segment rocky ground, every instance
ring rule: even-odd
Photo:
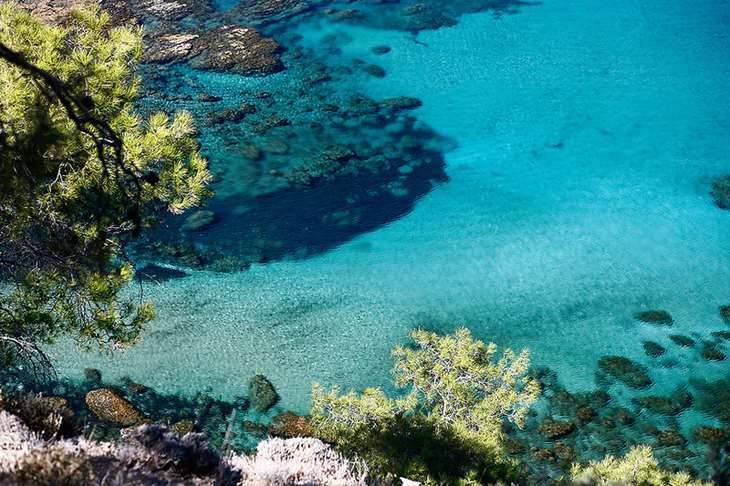
[[[291,484],[334,485],[363,485],[372,484],[363,465],[349,461],[318,440],[309,438],[271,439],[262,442],[251,456],[231,454],[223,456],[209,446],[202,434],[172,430],[160,425],[150,424],[122,429],[119,440],[102,442],[75,435],[43,437],[47,429],[37,429],[38,407],[31,416],[27,409],[18,411],[18,416],[0,409],[0,482],[5,485],[16,486],[120,484],[160,484],[270,486]],[[44,416],[50,424],[62,419],[58,408]]]

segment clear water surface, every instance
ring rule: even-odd
[[[350,39],[335,56],[353,56],[377,62],[387,70],[386,78],[367,81],[366,90],[375,98],[409,94],[424,101],[416,115],[440,133],[452,138],[458,147],[447,154],[448,182],[436,186],[407,216],[329,251],[304,260],[272,262],[235,274],[200,272],[147,289],[160,311],[139,346],[111,358],[73,351],[63,344],[53,350],[62,373],[80,377],[84,367],[98,367],[110,381],[126,375],[166,393],[191,394],[203,389],[226,399],[244,393],[248,378],[255,373],[266,374],[282,395],[279,408],[306,412],[312,381],[357,387],[389,385],[390,348],[406,340],[408,331],[418,325],[446,332],[466,325],[480,338],[515,348],[529,347],[535,364],[550,366],[570,390],[593,389],[597,358],[615,353],[649,364],[640,342],[650,338],[670,348],[667,355],[650,366],[656,395],[691,377],[725,377],[729,365],[704,361],[695,350],[672,346],[664,329],[638,323],[631,316],[640,309],[665,308],[675,317],[674,333],[701,336],[725,328],[717,308],[730,302],[730,214],[715,207],[709,194],[712,179],[730,172],[730,5],[727,1],[549,0],[514,15],[469,14],[453,27],[412,34],[312,21],[298,27],[305,44],[316,45],[326,34],[346,33]],[[376,57],[369,49],[382,43],[393,48],[388,55]],[[210,74],[211,87],[225,82],[225,76]]]

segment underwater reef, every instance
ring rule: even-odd
[[[137,259],[216,271],[238,271],[256,263],[315,255],[406,215],[433,187],[446,181],[444,153],[455,147],[411,114],[422,102],[406,95],[386,100],[371,100],[358,89],[359,79],[388,75],[380,66],[357,59],[334,60],[343,39],[329,38],[316,48],[304,46],[294,27],[306,22],[335,21],[413,33],[454,25],[462,14],[490,10],[497,15],[513,13],[532,3],[516,1],[394,2],[274,0],[247,0],[225,5],[203,0],[130,0],[120,1],[66,0],[62,2],[26,1],[21,4],[48,22],[62,24],[71,8],[95,3],[109,13],[114,24],[145,26],[145,50],[141,72],[144,96],[139,104],[140,111],[187,109],[195,116],[203,151],[216,175],[215,192],[201,224],[201,214],[165,220],[165,229],[149,233],[145,241],[131,249]],[[246,77],[271,79],[263,89],[252,88]],[[373,47],[379,55],[388,55],[388,46]],[[215,82],[225,80],[224,91]]]

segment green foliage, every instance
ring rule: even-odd
[[[504,459],[501,448],[502,422],[508,420],[521,427],[529,407],[539,396],[539,384],[526,376],[530,358],[525,350],[519,356],[507,349],[498,358],[496,345],[474,340],[467,329],[460,329],[455,334],[445,336],[418,330],[410,333],[415,345],[411,348],[397,347],[393,350],[395,382],[397,386],[409,390],[404,397],[392,399],[379,389],[366,389],[361,395],[353,391],[342,395],[337,387],[327,390],[316,384],[312,392],[312,422],[319,436],[338,445],[344,452],[359,455],[375,470],[383,474],[389,472],[434,484],[490,484],[511,478],[514,473],[512,465]]]
[[[134,272],[123,253],[124,243],[154,221],[154,216],[163,209],[176,214],[203,201],[211,176],[196,144],[192,115],[182,112],[172,118],[159,113],[144,121],[132,109],[140,83],[134,71],[142,52],[142,30],[110,27],[108,15],[94,10],[76,12],[65,27],[46,26],[12,4],[4,3],[0,5],[0,43],[55,80],[63,88],[63,97],[54,84],[21,66],[0,59],[0,280],[0,337],[20,354],[35,343],[49,341],[65,331],[77,335],[83,344],[98,343],[105,349],[134,343],[144,323],[154,316],[152,304],[140,301],[139,296],[121,297]],[[63,100],[72,99],[77,118],[96,120],[121,140],[121,152],[100,148],[100,144],[114,145],[74,118]],[[4,357],[12,356],[6,347]]]
[[[660,469],[650,446],[636,446],[630,450],[626,456],[619,458],[608,456],[600,462],[591,462],[586,466],[574,465],[572,472],[573,484],[589,486],[607,486],[612,485],[641,486],[703,486],[707,484],[693,479],[686,473],[671,473]]]

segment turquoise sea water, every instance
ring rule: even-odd
[[[551,367],[570,391],[594,389],[597,359],[615,353],[648,365],[655,385],[644,393],[663,394],[693,379],[718,379],[728,375],[728,363],[703,360],[698,350],[671,344],[670,332],[706,339],[711,331],[728,330],[717,309],[730,301],[730,213],[716,208],[709,193],[713,179],[730,173],[730,4],[726,1],[548,0],[512,15],[468,14],[452,27],[412,34],[310,19],[296,25],[302,45],[321,50],[322,38],[338,38],[338,50],[322,55],[336,63],[358,58],[377,63],[387,71],[385,78],[361,77],[353,81],[375,99],[401,95],[415,96],[424,103],[413,115],[455,143],[446,156],[447,181],[438,183],[404,216],[308,258],[275,260],[232,275],[193,270],[188,277],[150,286],[146,294],[156,301],[159,313],[138,347],[109,358],[58,346],[54,351],[61,372],[77,378],[85,367],[98,367],[110,381],[126,375],[162,392],[191,395],[202,389],[226,399],[245,393],[248,377],[262,372],[274,383],[282,398],[278,408],[306,412],[311,382],[357,387],[389,385],[390,348],[405,341],[415,325],[446,332],[465,325],[479,338],[515,348],[529,347],[535,364]],[[207,73],[200,78],[213,89],[231,93],[240,85],[273,86],[286,80],[286,72],[260,81]],[[632,316],[636,311],[655,308],[669,310],[675,322],[671,330],[637,322]],[[669,348],[665,357],[650,359],[640,344],[651,339]],[[678,418],[682,431],[698,421],[713,424],[712,418],[692,410]],[[637,394],[615,384],[610,391],[619,402]],[[388,44],[392,52],[376,57],[371,47]],[[226,167],[227,159],[210,157],[212,168]],[[214,231],[235,231],[223,222]]]

